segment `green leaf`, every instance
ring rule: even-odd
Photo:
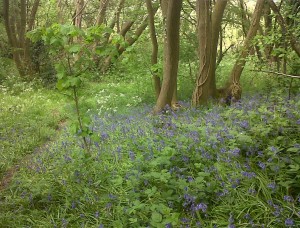
[[[81,49],[81,45],[79,44],[75,44],[71,46],[70,47],[68,51],[70,53],[78,53]]]
[[[156,223],[160,223],[162,220],[162,215],[160,213],[156,212],[152,212],[152,214],[151,218],[152,222]]]

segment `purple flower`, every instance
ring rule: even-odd
[[[246,120],[245,120],[241,122],[240,125],[241,127],[245,129],[249,128],[249,122]]]
[[[275,190],[276,186],[275,182],[271,182],[273,183],[269,183],[267,187],[272,189]]]
[[[199,203],[201,204],[197,204],[194,208],[193,207],[194,211],[202,210],[203,213],[206,212],[207,208],[207,205],[203,203]]]
[[[135,156],[134,152],[130,151],[129,152],[129,156],[132,161],[135,160]]]
[[[76,208],[76,203],[73,201],[71,205],[71,208],[74,209]]]
[[[172,228],[172,225],[173,224],[169,223],[165,225],[165,228]]]
[[[257,176],[256,175],[254,172],[249,172],[243,171],[242,174],[244,176],[250,179],[251,179]]]
[[[294,224],[294,223],[293,219],[289,218],[288,217],[285,221],[285,225],[288,226],[293,226]]]
[[[264,170],[266,168],[266,164],[262,162],[259,161],[258,164],[259,167]]]
[[[256,190],[252,188],[251,187],[248,191],[249,194],[256,194]]]
[[[95,213],[95,217],[98,218],[99,216],[99,212],[97,210]]]
[[[234,156],[238,156],[240,153],[240,149],[238,148],[233,148],[235,149],[231,150],[231,152]]]
[[[294,200],[292,196],[286,195],[284,197],[284,201],[289,202],[293,202]]]
[[[250,214],[248,213],[246,214],[245,214],[244,218],[248,220],[252,219],[251,218]]]

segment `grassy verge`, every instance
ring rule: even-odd
[[[3,91],[0,95],[0,120],[1,118],[0,127],[0,178],[2,178],[6,170],[21,160],[24,156],[33,152],[33,150],[48,140],[55,135],[59,125],[66,117],[63,113],[64,102],[62,96],[47,90],[43,89],[35,91],[30,89],[24,91],[17,94],[13,94]]]

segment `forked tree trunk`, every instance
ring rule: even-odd
[[[242,89],[240,83],[240,78],[243,70],[246,63],[246,58],[249,54],[251,48],[251,44],[252,40],[256,34],[260,24],[260,19],[262,15],[264,7],[265,0],[257,0],[257,1],[253,15],[251,21],[250,27],[249,29],[240,54],[231,72],[230,78],[225,90],[226,95],[225,93],[226,98],[231,99],[231,101],[235,101],[240,99],[241,97]]]
[[[100,25],[104,23],[106,15],[107,5],[108,7],[109,0],[101,0],[101,1],[97,17],[96,21],[96,25]]]
[[[223,15],[227,4],[227,0],[218,0],[215,5],[213,13],[211,15],[211,1],[197,1],[198,32],[198,36],[199,46],[198,50],[199,54],[199,71],[198,76],[196,82],[196,86],[193,94],[192,101],[193,106],[196,106],[207,103],[210,98],[216,97],[216,82],[215,75],[216,65],[217,51],[219,36],[221,28],[221,24]]]
[[[162,86],[156,105],[154,108],[153,113],[156,114],[162,111],[165,107],[167,105],[171,106],[172,99],[176,86],[178,70],[179,54],[179,41],[180,19],[180,15],[182,4],[182,0],[168,0],[168,6],[166,22],[166,40],[164,50],[164,75],[163,79]]]
[[[148,13],[149,21],[149,26],[150,34],[152,45],[152,51],[151,62],[152,66],[153,66],[157,65],[158,61],[158,43],[156,35],[155,21],[154,14],[155,16],[154,11],[151,0],[146,0],[146,4]],[[157,74],[157,70],[152,71],[152,75],[154,86],[156,98],[158,99],[161,88],[161,84],[159,76]]]
[[[19,73],[21,77],[30,76],[36,73],[35,68],[33,65],[32,60],[30,54],[30,41],[26,37],[26,32],[31,30],[33,28],[35,16],[38,8],[39,1],[36,0],[31,10],[31,15],[29,16],[29,20],[27,20],[28,16],[27,13],[29,12],[27,8],[27,4],[26,0],[15,1],[3,0],[3,13],[4,23],[9,43],[12,49],[13,58]],[[29,23],[27,26],[27,22]]]

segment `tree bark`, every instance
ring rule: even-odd
[[[242,89],[239,81],[243,70],[246,63],[246,58],[250,52],[252,39],[253,39],[256,34],[260,24],[260,19],[262,15],[264,7],[264,4],[265,0],[257,0],[257,1],[248,32],[245,40],[243,46],[242,50],[231,72],[230,78],[227,86],[226,87],[225,95],[227,99],[231,99],[231,101],[236,101],[240,99],[241,97]]]
[[[75,8],[74,24],[76,27],[81,28],[82,26],[82,19],[83,11],[85,7],[84,0],[74,0],[76,1]]]
[[[151,62],[152,66],[153,66],[157,65],[158,61],[158,43],[156,33],[155,23],[155,19],[154,15],[155,15],[151,0],[146,0],[146,4],[148,13],[149,21],[149,26],[150,34],[152,45],[152,49]],[[161,88],[161,84],[159,76],[157,74],[157,70],[152,71],[152,75],[154,86],[156,98],[158,99]]]
[[[4,23],[9,43],[12,49],[13,58],[17,68],[21,77],[23,77],[34,74],[35,72],[29,50],[30,50],[30,41],[26,37],[26,31],[30,31],[27,25],[27,4],[26,0],[20,0],[19,2],[13,1],[12,3],[8,0],[3,0],[3,13]],[[32,16],[29,20],[30,24],[33,19],[32,18],[36,15],[37,7],[34,3],[32,10]]]
[[[165,57],[164,68],[164,75],[163,79],[162,86],[156,105],[152,113],[157,114],[160,112],[168,105],[171,107],[172,98],[176,87],[177,76],[178,72],[179,54],[179,41],[180,19],[180,15],[182,4],[182,0],[168,0],[168,6],[166,22],[166,42],[163,44],[166,45],[164,49],[165,53],[164,52]]]
[[[100,6],[99,8],[98,15],[96,21],[96,25],[100,25],[103,24],[106,16],[106,12],[109,1],[110,0],[101,0]]]
[[[199,71],[198,76],[196,82],[196,86],[193,94],[192,101],[192,105],[196,106],[207,103],[210,98],[216,97],[216,84],[215,75],[216,65],[217,51],[219,36],[221,28],[221,24],[223,15],[228,1],[218,0],[215,5],[213,13],[211,13],[211,1],[198,1],[197,4],[198,30],[198,38],[199,46],[198,50],[199,54]]]

